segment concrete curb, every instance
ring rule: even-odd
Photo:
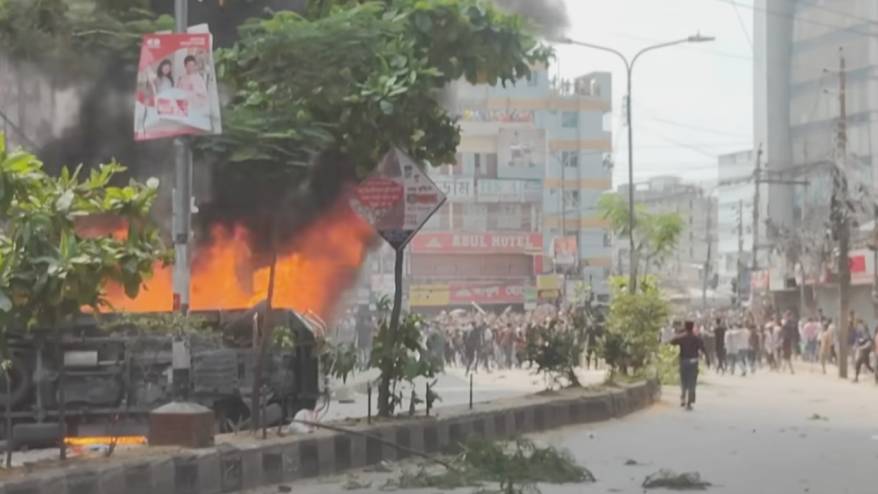
[[[101,463],[95,461],[53,470],[33,472],[25,477],[0,483],[0,494],[211,494],[230,493],[261,486],[332,474],[381,462],[402,459],[405,455],[373,439],[319,430],[312,434],[234,444],[221,443],[211,449],[171,452],[149,458]],[[429,453],[453,450],[458,444],[472,438],[499,439],[575,424],[599,422],[626,415],[649,406],[659,398],[662,388],[655,380],[599,392],[585,390],[566,392],[555,395],[536,395],[481,404],[473,411],[460,406],[439,410],[442,416],[354,425],[349,428]]]

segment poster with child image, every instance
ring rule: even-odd
[[[187,135],[218,134],[222,132],[216,76],[212,52],[212,35],[192,29],[189,33],[148,34],[143,37],[138,71],[135,104],[134,132],[136,141],[141,141]]]

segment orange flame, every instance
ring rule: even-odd
[[[275,286],[271,305],[276,308],[292,309],[302,312],[311,311],[326,320],[330,318],[344,292],[352,286],[374,238],[374,230],[353,211],[345,201],[339,201],[332,209],[296,235],[289,244],[278,246]],[[196,251],[192,267],[190,310],[246,309],[267,299],[270,266],[256,266],[250,246],[250,233],[244,225],[229,227],[214,225],[211,229],[209,242]],[[107,299],[116,311],[141,312],[157,312],[173,310],[172,267],[156,266],[154,275],[143,287],[135,299],[128,298],[120,286],[113,284],[107,286]]]

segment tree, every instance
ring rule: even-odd
[[[157,261],[169,259],[158,232],[148,215],[157,193],[158,181],[153,179],[144,184],[132,181],[124,186],[111,186],[112,177],[125,170],[119,163],[110,163],[93,170],[84,178],[80,177],[80,167],[73,171],[64,168],[58,177],[49,176],[38,159],[25,151],[6,151],[4,137],[0,134],[0,245],[0,329],[5,333],[11,329],[27,330],[36,327],[51,329],[79,314],[84,306],[96,309],[106,306],[104,287],[110,281],[122,284],[128,296],[135,297]],[[83,234],[78,226],[79,220],[92,216],[109,216],[123,221],[127,228],[124,234],[96,236]],[[60,423],[64,423],[63,373],[64,365],[60,365],[59,385],[60,395]]]
[[[240,27],[240,40],[232,48],[218,52],[219,75],[232,91],[232,99],[224,110],[225,136],[203,140],[203,147],[235,163],[285,165],[294,169],[308,165],[315,152],[331,150],[350,159],[361,177],[374,167],[388,150],[397,146],[417,160],[438,165],[452,162],[459,142],[460,128],[442,105],[442,90],[447,84],[462,77],[471,82],[492,84],[513,82],[528,76],[532,64],[546,61],[551,53],[526,32],[522,18],[502,13],[483,0],[387,0],[375,2],[311,0],[306,15],[280,11],[268,19],[251,21]]]
[[[607,330],[602,342],[603,357],[614,373],[620,372],[626,375],[630,369],[635,371],[643,369],[655,359],[659,346],[661,329],[668,319],[670,311],[668,302],[664,300],[655,278],[645,277],[639,281],[637,293],[630,293],[627,289],[627,279],[617,278],[612,279],[612,298],[607,325]]]
[[[635,209],[634,230],[634,249],[635,265],[630,268],[635,270],[635,279],[640,272],[643,276],[648,275],[651,268],[657,268],[661,266],[676,246],[684,227],[683,221],[679,213],[649,213],[643,207],[638,205]],[[599,201],[598,206],[604,219],[608,220],[611,229],[617,237],[627,239],[631,235],[629,221],[629,210],[627,201],[617,194],[605,194]]]
[[[433,378],[441,369],[441,364],[432,359],[423,342],[423,321],[418,314],[403,314],[397,331],[391,330],[389,318],[383,317],[379,324],[379,329],[373,343],[370,361],[370,366],[380,371],[378,391],[378,412],[380,416],[387,417],[391,416],[403,400],[403,394],[399,386],[404,382],[411,384],[413,401],[415,397],[413,380],[418,377]]]

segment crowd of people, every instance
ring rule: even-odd
[[[779,314],[769,314],[761,324],[749,313],[720,313],[694,320],[693,333],[703,341],[706,359],[720,373],[747,375],[763,368],[773,371],[795,373],[796,361],[820,365],[823,373],[827,373],[827,365],[837,365],[839,361],[841,333],[832,319],[825,316],[821,310],[813,317],[798,319],[790,310]],[[849,353],[848,364],[853,369],[854,381],[858,381],[864,370],[872,374],[878,384],[878,375],[875,371],[878,360],[878,325],[872,332],[862,319],[851,310],[847,331]],[[675,321],[668,325],[662,336],[663,342],[671,342],[675,335],[682,332],[682,323]]]
[[[573,316],[570,308],[559,309],[551,305],[542,305],[533,310],[524,312],[508,310],[498,314],[474,309],[458,309],[446,311],[424,318],[422,330],[426,348],[432,357],[445,365],[465,368],[467,372],[491,371],[497,369],[519,368],[522,364],[520,354],[524,347],[526,331],[529,326],[553,321],[557,329],[562,331],[573,327]],[[357,325],[352,315],[348,321],[355,344],[358,350],[358,359],[362,368],[367,366],[377,323]],[[584,359],[586,366],[597,365],[597,344],[599,330],[588,332]]]

